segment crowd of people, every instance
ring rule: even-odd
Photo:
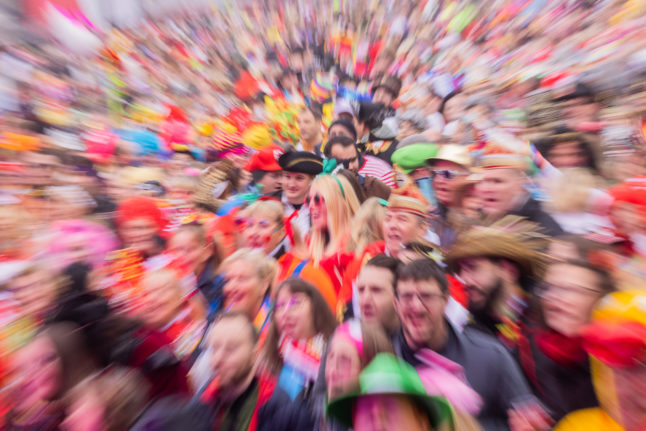
[[[395,1],[339,0],[328,2],[263,0],[257,2],[229,3],[103,32],[82,21],[103,43],[93,55],[71,53],[59,41],[13,43],[0,49],[0,428],[21,431],[229,430],[559,430],[643,431],[646,427],[646,249],[646,5],[642,0],[457,0]]]

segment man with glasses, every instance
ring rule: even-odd
[[[326,157],[336,159],[338,164],[349,170],[356,172],[360,175],[375,177],[387,185],[392,188],[396,188],[395,175],[393,170],[389,164],[373,156],[364,156],[360,154],[354,140],[346,136],[337,135],[329,139],[325,147],[325,153]]]
[[[447,250],[455,240],[455,232],[448,222],[449,210],[456,205],[456,192],[469,176],[472,163],[471,155],[466,147],[452,144],[440,146],[436,156],[427,160],[430,170],[434,194],[437,204],[435,211],[436,216],[431,221],[431,229],[438,235],[440,246]]]
[[[519,368],[509,353],[492,338],[487,335],[469,328],[459,331],[444,317],[449,295],[448,282],[441,268],[428,259],[413,261],[399,268],[395,297],[395,306],[402,328],[393,341],[396,354],[412,365],[419,367],[422,363],[417,355],[427,348],[462,367],[467,381],[482,399],[483,405],[477,418],[486,431],[508,430],[508,416],[521,417],[527,425],[526,429],[536,430],[549,429],[549,420],[532,394]]]

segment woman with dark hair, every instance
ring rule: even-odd
[[[298,278],[290,278],[283,282],[276,291],[274,310],[264,350],[264,365],[273,373],[279,376],[279,385],[294,399],[300,394],[306,398],[318,375],[320,363],[328,341],[336,326],[336,320],[326,301],[316,287]]]
[[[614,283],[603,262],[602,251],[595,258],[594,253],[584,258],[579,255],[580,249],[570,254],[564,253],[547,266],[541,285],[536,291],[537,313],[536,322],[532,327],[524,326],[518,344],[519,361],[536,395],[548,408],[554,421],[558,421],[572,411],[597,406],[598,402],[594,394],[588,357],[583,347],[583,329],[591,322],[593,308],[607,294],[614,290]]]

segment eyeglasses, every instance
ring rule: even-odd
[[[357,159],[358,157],[356,156],[351,158],[345,159],[335,158],[338,164],[343,166],[346,169],[348,169],[351,163],[354,163]]]
[[[445,169],[446,170],[433,170],[432,173],[432,178],[434,179],[438,176],[447,180],[451,180],[458,177],[467,175],[466,174],[466,173],[458,171]]]
[[[298,309],[303,306],[305,302],[305,298],[298,296],[293,296],[287,301],[276,302],[274,308],[275,312],[277,313],[286,311],[290,309]]]
[[[398,298],[400,303],[405,306],[410,306],[416,298],[425,306],[429,305],[436,299],[445,297],[445,295],[440,293],[418,292],[408,292],[404,293],[399,293]]]
[[[317,206],[325,202],[324,198],[320,195],[316,194],[313,196],[308,197],[310,198],[306,198],[305,203],[308,203],[310,207],[311,206]]]
[[[549,283],[543,282],[538,286],[537,295],[540,296],[545,296],[549,292],[555,293],[557,292],[561,294],[574,294],[592,296],[598,296],[602,295],[602,292],[596,289],[583,286],[576,286],[572,285],[568,286],[562,286]]]

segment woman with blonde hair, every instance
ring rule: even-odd
[[[307,250],[296,227],[288,220],[284,218],[284,208],[279,202],[271,200],[255,202],[238,213],[237,224],[241,230],[241,235],[244,247],[259,250],[269,256],[278,260],[278,274],[275,282],[279,283],[290,277],[299,277],[313,284],[323,296],[332,310],[336,308],[337,295],[333,284],[327,272],[314,266],[308,258]]]
[[[279,202],[274,200],[262,200],[253,203],[238,213],[236,224],[240,230],[244,247],[261,250],[267,255],[275,259],[279,259],[293,247],[299,247],[303,252],[304,246],[300,234],[292,225],[290,221],[285,220],[285,213],[283,205]]]
[[[345,268],[352,259],[354,246],[350,233],[352,218],[359,208],[359,203],[355,193],[349,182],[343,176],[321,175],[313,181],[309,194],[306,198],[309,205],[312,226],[308,240],[308,248],[310,257],[315,265],[323,267],[329,274],[338,292]]]
[[[271,304],[271,290],[276,274],[276,261],[264,255],[263,251],[244,248],[237,251],[223,261],[218,270],[223,274],[225,281],[223,288],[223,309],[225,313],[231,311],[239,311],[247,314],[252,321],[262,340],[268,327]]]
[[[359,256],[368,245],[372,244],[378,241],[383,241],[383,222],[385,215],[385,202],[381,199],[373,197],[366,200],[361,206],[353,218],[351,230],[351,238],[355,245],[355,251]]]

